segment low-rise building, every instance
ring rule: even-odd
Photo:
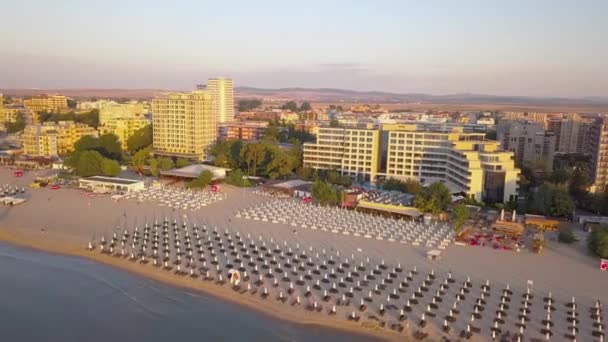
[[[226,141],[239,139],[246,141],[253,141],[260,140],[268,126],[268,122],[264,121],[235,121],[231,122],[226,122],[218,124],[218,138]]]
[[[66,96],[60,95],[39,95],[23,99],[23,104],[25,107],[33,112],[60,112],[68,109],[68,100]]]

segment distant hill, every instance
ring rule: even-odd
[[[595,97],[573,98],[549,97],[505,96],[474,94],[433,95],[416,93],[405,94],[377,91],[361,91],[327,88],[282,88],[272,89],[249,87],[244,86],[235,88],[235,97],[240,98],[263,98],[268,101],[280,101],[289,100],[334,103],[380,103],[409,104],[407,103],[462,105],[484,105],[488,104],[499,105],[550,106],[563,106],[567,107],[582,106],[608,106],[608,97]],[[8,95],[25,96],[59,93],[76,98],[116,98],[149,99],[160,94],[173,91],[188,91],[186,90],[152,89],[0,89],[0,93]]]
[[[506,96],[475,94],[469,94],[433,95],[416,93],[404,94],[376,91],[361,91],[326,88],[313,89],[309,88],[289,88],[267,89],[248,87],[239,87],[235,89],[239,96],[278,97],[329,102],[371,102],[394,103],[419,103],[454,104],[513,104],[536,105],[608,105],[608,97],[563,98],[559,97],[537,97],[515,96]]]

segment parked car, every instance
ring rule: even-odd
[[[62,187],[58,184],[54,184],[51,186],[51,190],[56,190],[61,188]]]

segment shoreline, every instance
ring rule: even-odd
[[[300,325],[316,326],[320,328],[337,330],[387,341],[401,341],[410,339],[406,329],[403,333],[396,333],[384,328],[379,327],[370,321],[362,321],[354,323],[340,317],[310,313],[301,309],[291,310],[291,305],[274,303],[272,299],[264,300],[253,295],[240,294],[229,287],[199,280],[193,280],[186,276],[181,277],[149,267],[141,267],[138,262],[133,262],[120,258],[102,254],[97,250],[91,251],[69,244],[54,240],[51,234],[44,233],[44,239],[34,233],[24,232],[19,233],[0,228],[0,241],[16,246],[54,254],[80,258],[99,263],[125,271],[135,275],[158,281],[164,284],[184,289],[198,291],[222,300],[226,300],[232,303],[277,319]]]

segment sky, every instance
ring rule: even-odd
[[[503,95],[571,97],[608,96],[608,0],[437,0],[414,1],[404,0],[313,0],[301,1],[279,0],[146,0],[2,0],[0,8],[0,88],[110,88],[189,89],[211,77],[224,76],[233,78],[236,86],[336,88],[407,93],[452,94],[469,93]]]

